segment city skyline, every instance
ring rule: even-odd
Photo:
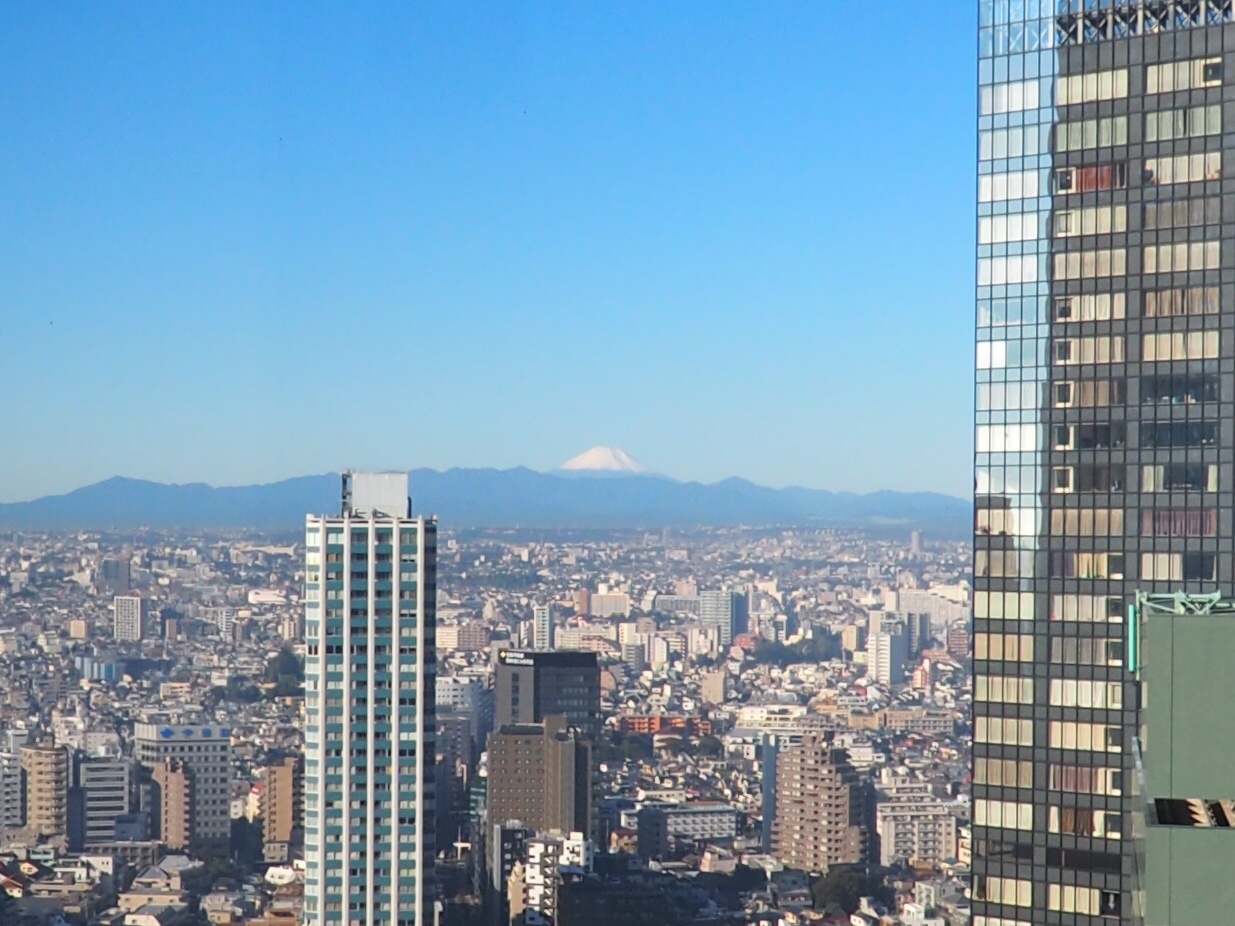
[[[839,29],[826,6],[661,8],[639,3],[623,9],[329,9],[214,5],[208,17],[187,9],[10,8],[0,12],[0,73],[12,91],[0,105],[11,130],[1,158],[16,183],[4,224],[0,293],[14,344],[7,375],[24,397],[0,447],[6,499],[31,498],[119,475],[169,482],[251,483],[340,468],[520,466],[546,470],[595,443],[624,447],[654,470],[707,483],[738,474],[759,483],[861,491],[883,488],[969,493],[971,384],[961,355],[968,354],[971,216],[973,10],[961,4],[950,16],[890,17],[876,30]],[[431,389],[395,426],[324,391],[306,403],[307,375],[342,346],[364,357],[370,330],[428,361]],[[327,413],[349,417],[349,459],[303,436]],[[402,390],[403,368],[366,367],[369,389]]]

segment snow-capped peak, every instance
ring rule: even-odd
[[[645,467],[620,448],[598,446],[585,451],[562,464],[560,469],[565,471],[588,472],[617,472],[642,473],[647,471]]]

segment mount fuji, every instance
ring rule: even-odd
[[[596,446],[568,460],[559,467],[560,471],[575,473],[609,473],[648,474],[647,468],[633,458],[625,451],[619,448],[603,446]]]

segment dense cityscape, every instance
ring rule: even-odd
[[[907,528],[794,527],[635,531],[456,531],[399,512],[359,473],[346,518],[311,518],[307,536],[194,532],[24,533],[4,536],[0,576],[0,816],[6,922],[159,925],[325,922],[332,873],[375,884],[357,901],[401,922],[568,924],[584,922],[667,924],[831,922],[959,924],[968,916],[970,714],[969,545]],[[381,658],[388,650],[437,656],[397,700],[435,727],[436,737],[383,731]],[[403,589],[421,585],[414,608],[403,590],[397,611],[435,616],[435,633],[382,646],[382,563],[398,560]],[[372,631],[333,645],[316,604],[329,604],[334,565],[350,574],[351,613],[373,622]],[[364,753],[372,779],[349,780],[351,802],[331,799],[330,758]],[[376,662],[368,685],[350,684],[350,710],[329,691],[333,665],[357,674],[369,656]],[[393,864],[408,881],[432,883],[420,912],[413,888],[382,895],[380,876]],[[348,523],[351,555],[335,555],[316,529]],[[332,807],[354,843],[368,839],[363,852],[332,852]],[[381,773],[396,764],[419,784],[397,783],[383,801]],[[381,845],[393,817],[418,835]],[[373,592],[358,609],[357,584],[373,568]],[[356,525],[371,531],[360,554]]]
[[[28,7],[0,34],[18,157],[4,319],[16,334],[5,364],[20,397],[0,449],[0,926],[1224,926],[1235,921],[1235,359],[1235,185],[1226,143],[1235,133],[1235,0],[976,0],[977,28],[952,5],[714,5],[560,9],[389,5],[359,26],[335,7],[257,5],[206,41],[187,13],[113,29]],[[616,447],[594,446],[550,471],[542,465],[582,433],[652,446],[654,468]],[[133,70],[113,85],[99,62]]]

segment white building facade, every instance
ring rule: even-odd
[[[340,515],[306,519],[306,725],[305,836],[306,886],[303,922],[309,926],[420,926],[433,922],[435,678],[436,521],[411,515],[406,474],[345,474]]]

